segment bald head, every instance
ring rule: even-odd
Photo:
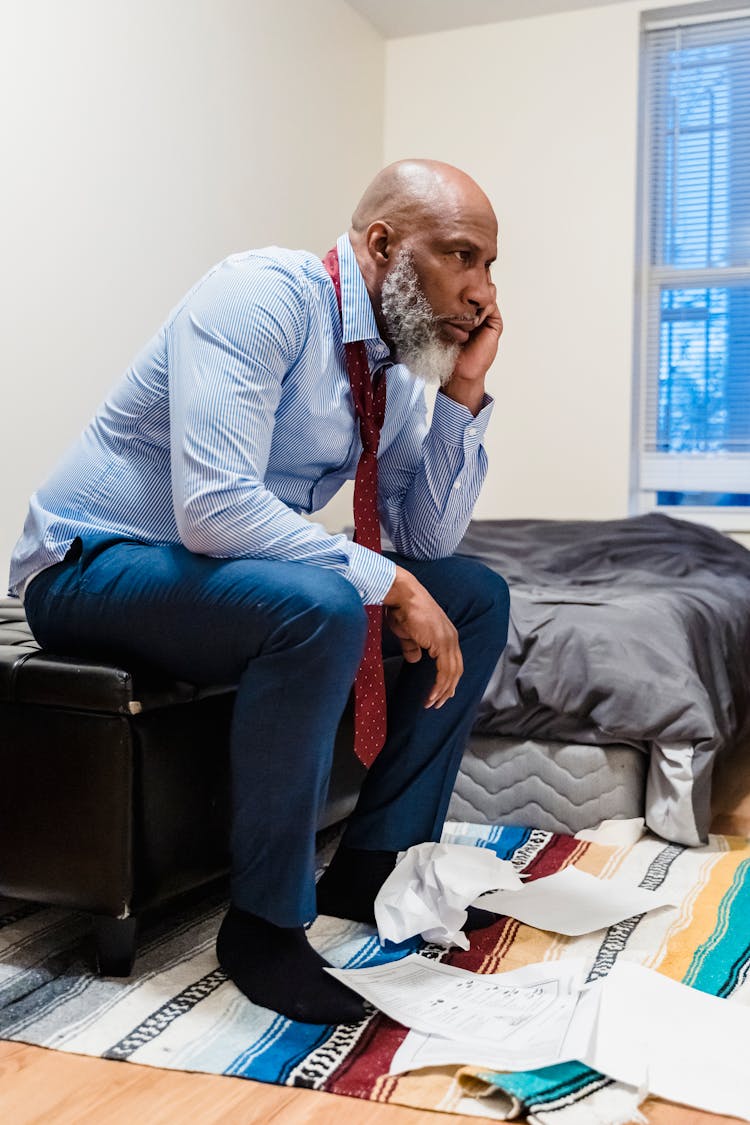
[[[443,367],[450,377],[458,351],[495,305],[495,293],[490,271],[497,252],[497,220],[488,198],[472,178],[457,168],[436,160],[402,160],[383,169],[369,185],[353,214],[349,237],[371,302],[380,334],[400,361],[419,374],[430,369],[442,376]]]
[[[496,224],[494,212],[488,198],[471,177],[456,167],[439,161],[420,159],[409,159],[395,162],[379,172],[366,190],[352,217],[352,235],[363,236],[372,223],[384,222],[400,233],[413,229],[414,224],[429,224],[445,217],[457,218],[466,213],[479,212]]]

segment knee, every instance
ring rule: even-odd
[[[483,639],[483,646],[488,656],[495,660],[501,655],[507,644],[510,615],[510,597],[508,585],[502,577],[482,564],[477,563],[473,583],[477,626]]]
[[[326,571],[326,582],[323,597],[323,615],[326,631],[336,637],[345,636],[353,640],[355,648],[359,650],[363,647],[368,627],[368,617],[359,593],[350,582],[332,571]]]
[[[508,584],[502,576],[482,564],[477,564],[477,572],[474,582],[478,594],[487,604],[486,612],[493,614],[502,618],[506,623],[509,615],[510,597]]]
[[[440,561],[443,579],[453,592],[463,592],[467,600],[475,604],[481,610],[490,613],[508,614],[509,604],[509,590],[505,579],[484,564],[472,558],[461,556],[453,556]]]
[[[277,639],[287,644],[292,638],[310,648],[325,651],[327,663],[335,657],[345,662],[358,663],[363,651],[368,625],[367,615],[358,592],[350,582],[333,571],[310,567],[305,579],[293,592],[282,629],[277,631]]]
[[[509,588],[504,578],[482,563],[472,559],[457,557],[451,560],[456,566],[456,571],[452,577],[457,589],[463,590],[467,608],[471,610],[472,617],[479,619],[484,623],[489,635],[496,639],[500,647],[504,647],[507,638],[510,604]]]

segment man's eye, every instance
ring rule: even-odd
[[[470,262],[472,256],[471,251],[467,250],[459,250],[454,252],[457,258],[464,263]]]

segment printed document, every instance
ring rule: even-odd
[[[421,1033],[471,1044],[472,1051],[482,1050],[497,1065],[502,1049],[522,1067],[531,1052],[557,1061],[572,1019],[582,982],[583,961],[579,959],[532,966],[502,974],[477,974],[413,954],[399,961],[363,969],[343,970],[328,968],[329,972],[393,1019]]]
[[[393,1057],[389,1070],[393,1074],[425,1067],[452,1065],[469,1065],[485,1067],[489,1070],[511,1070],[534,1069],[580,1058],[588,1051],[598,1005],[598,984],[579,993],[578,989],[583,963],[581,959],[577,962],[540,963],[497,975],[507,987],[513,985],[519,988],[549,987],[554,981],[559,989],[558,998],[534,1018],[515,1028],[513,1033],[490,1043],[467,1036],[460,1039],[452,1039],[411,1030]]]

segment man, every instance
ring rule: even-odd
[[[11,566],[11,589],[24,597],[29,622],[41,645],[61,651],[145,661],[177,678],[198,683],[238,683],[231,738],[232,802],[231,904],[216,946],[221,966],[251,1000],[293,1018],[316,1023],[352,1022],[364,1014],[360,999],[324,971],[325,961],[309,946],[304,927],[317,911],[372,922],[374,898],[402,848],[438,838],[472,717],[507,636],[508,600],[506,583],[478,563],[450,556],[463,534],[487,467],[481,440],[492,408],[484,384],[503,327],[489,270],[496,255],[497,220],[485,195],[465,173],[439,162],[414,160],[393,164],[376,176],[325,264],[311,254],[274,248],[232,256],[211,270],[172,312],[46,484],[35,494]],[[315,891],[314,834],[327,786],[336,729],[365,650],[357,743],[372,765],[332,865]],[[397,553],[378,553],[374,491],[361,509],[356,542],[329,533],[300,514],[319,509],[356,470],[363,449],[353,403],[360,393],[384,410],[377,452],[377,508]],[[384,647],[406,657],[389,709],[385,745],[381,749],[377,659],[371,660],[381,606],[385,607]],[[424,379],[440,382],[431,427],[426,425]],[[368,488],[374,488],[371,421],[366,418]]]

